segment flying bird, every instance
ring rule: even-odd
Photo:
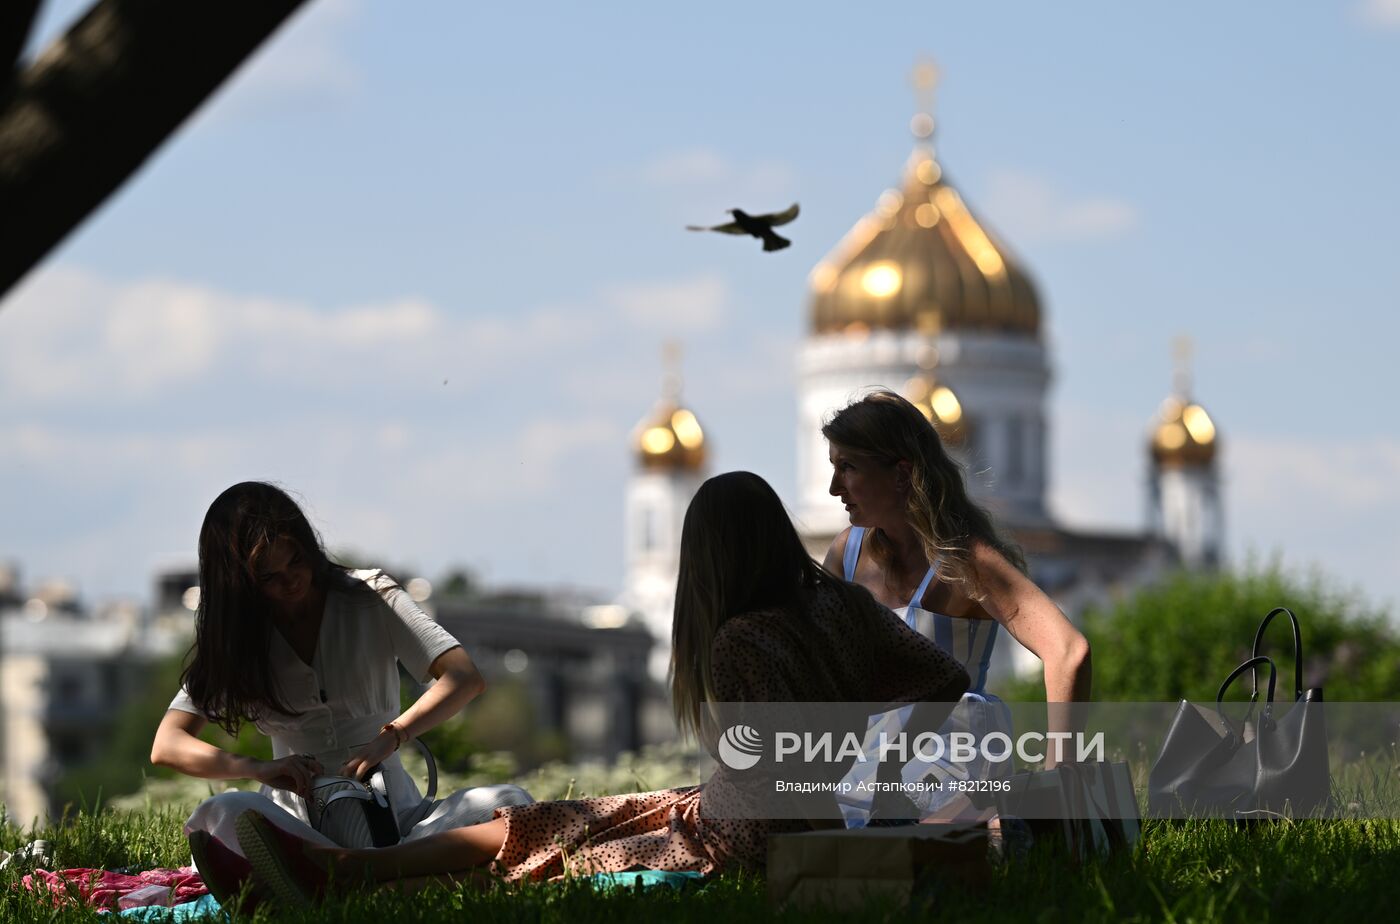
[[[787,224],[799,215],[799,205],[795,202],[791,207],[782,212],[760,215],[750,215],[738,208],[728,210],[733,217],[732,221],[721,225],[708,227],[688,225],[686,230],[697,231],[712,231],[730,234],[746,234],[762,240],[764,251],[775,251],[788,247],[791,241],[775,233],[772,227]]]

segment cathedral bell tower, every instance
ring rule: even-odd
[[[669,343],[665,350],[666,370],[660,399],[633,431],[632,442],[635,464],[626,490],[624,532],[626,570],[621,604],[641,615],[656,641],[648,666],[652,678],[664,683],[669,668],[672,624],[682,524],[688,505],[706,476],[707,441],[695,414],[680,402],[679,347]]]
[[[1151,531],[1174,545],[1182,566],[1192,569],[1219,567],[1223,562],[1224,520],[1218,468],[1219,435],[1209,414],[1192,396],[1190,376],[1190,341],[1183,337],[1176,342],[1176,368],[1172,393],[1163,403],[1155,420],[1149,444],[1149,519]]]

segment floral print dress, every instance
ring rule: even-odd
[[[850,608],[825,583],[812,592],[809,605],[798,614],[776,609],[734,616],[721,627],[713,644],[712,659],[717,698],[722,702],[915,702],[930,699],[966,673],[956,660],[861,591]],[[506,839],[496,859],[498,868],[507,879],[555,879],[563,876],[645,869],[710,873],[737,867],[763,868],[769,834],[808,829],[805,821],[703,818],[702,800],[727,788],[722,765],[706,786],[504,807],[495,814],[506,822]]]

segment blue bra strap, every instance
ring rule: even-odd
[[[863,527],[852,527],[848,535],[843,558],[844,579],[849,582],[854,582],[857,564],[865,530]]]

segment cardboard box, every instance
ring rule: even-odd
[[[875,900],[905,905],[920,887],[929,887],[946,878],[974,886],[986,885],[991,873],[987,830],[984,825],[919,824],[896,827],[879,827],[775,835],[769,838],[767,877],[770,902],[776,907],[790,905],[802,908],[834,910],[859,910]]]

